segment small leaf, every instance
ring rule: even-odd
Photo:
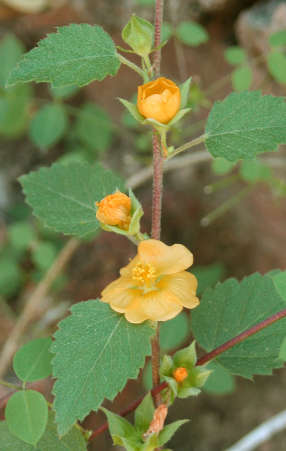
[[[231,375],[229,371],[219,364],[214,361],[209,363],[208,364],[208,369],[213,370],[209,376],[203,387],[203,391],[205,391],[208,393],[218,395],[223,395],[228,394],[233,392],[235,388],[235,378]]]
[[[207,137],[206,142],[207,148],[213,157],[222,157],[230,161],[236,161],[240,159],[253,159],[258,154],[268,151],[275,150],[278,144],[286,143],[286,104],[284,98],[267,95],[263,96],[260,92],[254,92],[233,93],[221,102],[216,102],[209,115],[206,128]]]
[[[25,442],[35,446],[44,433],[48,419],[48,408],[47,403],[44,397],[41,393],[31,390],[25,390],[14,393],[9,399],[5,411],[5,416],[9,429],[11,433]]]
[[[179,24],[176,30],[176,35],[179,40],[185,44],[191,46],[197,46],[208,41],[209,37],[207,32],[202,26],[195,22],[191,21],[184,21]]]
[[[20,252],[25,251],[32,242],[36,238],[35,231],[32,225],[25,221],[21,222],[17,222],[10,226],[8,230],[8,234],[9,238],[11,244],[15,250],[20,251]]]
[[[281,52],[275,51],[273,51],[268,54],[267,58],[267,62],[268,68],[270,73],[273,77],[278,83],[285,84],[286,82],[286,56]]]
[[[91,103],[87,103],[79,112],[77,120],[75,126],[75,132],[76,136],[80,139],[81,143],[86,146],[99,152],[105,151],[109,147],[111,143],[112,137],[112,122],[108,114],[101,108]]]
[[[71,310],[72,314],[60,323],[59,329],[56,333],[52,350],[56,355],[53,361],[54,375],[57,379],[54,386],[56,418],[60,435],[64,435],[77,420],[81,420],[92,410],[97,410],[105,398],[111,400],[122,390],[128,379],[137,377],[139,370],[144,364],[145,357],[151,353],[150,339],[154,332],[148,322],[139,325],[126,322],[124,315],[120,315],[115,312],[106,304],[93,300],[74,305]]]
[[[271,178],[272,172],[270,168],[269,167],[258,160],[244,160],[241,165],[240,170],[240,174],[242,178],[246,181],[250,183],[256,183],[260,181],[267,181]]]
[[[12,72],[8,80],[8,85],[10,86],[20,82],[29,82],[31,81],[52,83],[55,87],[75,85],[78,86],[84,86],[95,80],[102,80],[108,75],[115,75],[119,68],[120,64],[114,43],[108,34],[99,26],[93,26],[86,24],[72,24],[68,26],[59,27],[57,33],[50,34],[44,39],[40,41],[37,48],[33,49],[24,56],[16,67]]]
[[[96,232],[100,226],[96,216],[95,202],[100,200],[117,189],[124,191],[124,186],[122,180],[117,176],[111,172],[104,169],[99,165],[91,166],[87,164],[79,164],[75,163],[67,165],[57,164],[57,163],[48,168],[42,168],[21,177],[20,180],[29,205],[34,209],[34,214],[48,226],[59,232],[83,237],[85,235]]]
[[[4,89],[9,74],[16,64],[23,53],[24,52],[24,48],[21,42],[17,39],[15,35],[11,34],[7,34],[0,42],[0,59],[1,63],[0,68],[0,87]]]
[[[212,160],[212,168],[216,175],[223,175],[227,173],[232,170],[236,163],[234,162],[229,161],[224,158],[219,157]]]
[[[32,258],[33,262],[38,269],[42,271],[47,271],[55,260],[57,254],[57,250],[54,244],[50,242],[40,242],[32,248]]]
[[[31,99],[31,90],[30,86],[26,86],[22,85],[6,90],[3,97],[0,98],[0,134],[8,138],[16,138],[26,130],[27,125],[29,117],[29,110]]]
[[[250,67],[248,66],[242,66],[244,67],[239,67],[233,71],[232,76],[232,82],[233,88],[234,90],[239,92],[247,90],[250,88],[252,81],[252,71]]]
[[[5,451],[76,451],[84,451],[87,449],[85,440],[80,430],[75,427],[64,437],[60,439],[57,433],[56,426],[54,419],[54,414],[50,410],[49,414],[48,423],[45,431],[42,437],[36,446],[27,444],[10,433],[6,422],[2,421],[0,423],[0,443],[5,443]]]
[[[19,379],[25,382],[30,382],[48,377],[52,374],[51,360],[53,356],[50,352],[49,349],[52,343],[52,339],[48,337],[46,338],[41,338],[33,340],[29,342],[24,345],[18,350],[14,356],[13,361],[13,368],[16,374]]]
[[[286,44],[286,30],[280,30],[270,35],[269,40],[270,45],[273,46],[285,46]]]
[[[0,263],[0,295],[5,297],[11,296],[17,293],[20,288],[22,280],[22,276],[20,268],[16,260],[12,259],[11,257],[7,258],[2,258],[1,256]]]
[[[246,54],[244,49],[238,46],[232,46],[227,48],[224,54],[225,58],[229,64],[236,65],[238,65],[244,63],[246,60]]]
[[[254,274],[243,279],[240,283],[234,279],[228,279],[223,284],[219,283],[213,288],[205,291],[200,304],[192,313],[192,329],[198,343],[208,352],[212,350],[251,327],[285,308],[285,302],[278,293],[271,277],[267,275]],[[232,374],[239,375],[246,378],[251,378],[256,374],[266,375],[271,374],[273,369],[282,367],[282,363],[278,356],[281,344],[285,336],[286,318],[283,318],[226,351],[217,357],[217,361]]]
[[[34,144],[41,149],[48,149],[55,145],[64,135],[68,125],[68,121],[65,109],[61,105],[55,104],[47,104],[36,113],[31,122],[30,125],[29,135]]]
[[[184,419],[186,420],[179,420],[169,424],[165,426],[163,430],[160,432],[159,437],[159,446],[162,446],[169,441],[179,428],[184,424],[190,421],[189,419]]]
[[[146,432],[153,418],[155,410],[152,396],[150,392],[144,397],[144,398],[135,411],[135,426],[141,433]]]

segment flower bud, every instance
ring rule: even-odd
[[[174,82],[163,77],[161,77],[153,81],[147,83],[138,87],[138,92],[137,107],[142,116],[149,119],[153,119],[161,123],[166,124],[176,115],[180,108],[181,98],[180,89]]]
[[[184,367],[178,367],[180,368],[176,368],[173,372],[173,376],[175,380],[179,383],[183,382],[188,376],[188,372],[186,368]]]
[[[117,226],[122,229],[127,230],[129,226],[131,218],[131,200],[128,196],[118,191],[113,194],[109,195],[104,198],[99,202],[95,202],[98,209],[96,215],[97,218],[101,223],[106,225]]]
[[[143,57],[148,56],[151,51],[153,42],[154,28],[152,24],[144,19],[136,16],[137,15],[132,15],[132,17],[124,28],[122,32],[122,38],[134,51],[134,52]]]

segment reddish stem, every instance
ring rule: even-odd
[[[161,219],[162,203],[163,181],[163,159],[161,155],[161,152],[159,140],[157,133],[154,130],[153,135],[153,185],[152,208],[152,238],[158,240],[160,239],[161,229]]]
[[[286,317],[286,308],[261,322],[251,327],[245,331],[238,335],[232,339],[224,343],[210,352],[201,357],[197,362],[197,366],[203,365],[234,346],[239,343],[262,330],[267,327],[279,320]],[[135,410],[142,401],[144,396],[138,399],[131,404],[124,410],[120,414],[121,416],[125,416]],[[163,390],[168,387],[167,381],[162,383],[153,388],[151,392],[154,397],[158,394]],[[108,428],[108,424],[106,421],[101,427],[94,431],[89,440],[90,441]]]
[[[161,49],[159,48],[161,41],[161,32],[163,19],[164,1],[165,0],[156,0],[155,11],[155,17],[154,22],[155,26],[154,37],[154,47],[158,49],[154,52],[154,57],[153,59],[155,75],[157,77],[159,77],[160,73],[161,57]]]

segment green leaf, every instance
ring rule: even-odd
[[[250,88],[252,81],[252,71],[250,67],[248,66],[242,66],[244,67],[239,67],[232,72],[232,82],[233,88],[234,90],[239,92],[247,90]]]
[[[0,68],[0,87],[4,89],[9,74],[16,64],[23,53],[24,52],[24,48],[21,42],[12,34],[8,34],[0,41],[0,59],[1,63]]]
[[[283,360],[285,363],[286,359],[286,337],[285,337],[280,348],[279,355],[279,359]]]
[[[76,135],[80,140],[82,144],[86,146],[99,152],[104,151],[110,146],[112,138],[112,122],[108,114],[101,108],[93,104],[89,103],[84,105],[84,106],[79,112],[76,124],[75,125],[75,131]]]
[[[119,68],[120,64],[114,43],[108,34],[99,26],[93,26],[86,24],[72,24],[68,26],[59,27],[57,33],[52,33],[38,43],[38,47],[27,53],[12,72],[8,80],[8,85],[14,85],[20,82],[29,82],[31,81],[52,83],[55,87],[75,85],[78,86],[84,86],[95,80],[102,80],[108,75],[115,75]]]
[[[268,95],[263,96],[260,92],[253,92],[233,93],[221,102],[216,102],[210,113],[207,121],[206,132],[207,133],[206,144],[209,151],[213,157],[222,157],[230,161],[236,161],[240,159],[253,159],[257,154],[275,150],[278,144],[286,143],[286,104],[284,98],[275,97]]]
[[[270,73],[277,82],[280,83],[285,84],[286,82],[286,56],[281,52],[275,51],[273,51],[268,54],[267,58],[267,62],[268,68]]]
[[[48,377],[52,374],[51,360],[53,356],[49,350],[52,343],[52,339],[48,337],[46,338],[41,338],[33,340],[29,342],[24,345],[18,350],[14,356],[13,361],[13,368],[16,374],[19,379],[25,382],[30,382]]]
[[[166,352],[179,346],[184,342],[188,336],[190,331],[190,326],[188,318],[185,312],[183,312],[177,316],[173,319],[165,322],[162,322],[160,326],[160,343],[162,350]]]
[[[152,396],[150,392],[144,397],[144,398],[135,411],[135,426],[141,433],[146,432],[153,418],[153,417],[155,410]]]
[[[32,225],[27,222],[21,221],[23,222],[18,222],[13,224],[9,227],[8,232],[9,239],[11,244],[16,250],[21,252],[26,250],[31,243],[36,237],[34,229]]]
[[[73,96],[78,92],[79,88],[76,86],[70,85],[72,86],[65,86],[55,87],[51,85],[50,84],[49,90],[50,88],[51,95],[56,99],[67,99]]]
[[[269,44],[272,46],[285,46],[286,44],[286,30],[280,30],[270,35],[269,40]]]
[[[48,419],[48,408],[47,403],[44,397],[41,393],[31,390],[23,390],[13,394],[9,399],[5,411],[5,416],[9,430],[12,434],[29,444],[34,445],[37,443],[44,433]]]
[[[0,263],[0,295],[5,296],[11,296],[17,293],[21,285],[22,279],[21,271],[19,266],[16,260],[14,260],[10,257],[11,258],[2,258],[1,256]]]
[[[235,378],[231,375],[229,371],[219,364],[214,361],[208,364],[208,369],[213,370],[213,371],[209,376],[203,387],[203,391],[212,394],[221,395],[228,394],[233,392],[235,388]]]
[[[3,97],[0,98],[0,134],[8,138],[18,137],[22,133],[25,131],[28,122],[29,116],[29,109],[31,98],[31,90],[30,86],[24,86],[22,85],[6,90]]]
[[[111,400],[121,391],[129,378],[136,378],[140,369],[144,364],[145,357],[151,353],[150,339],[154,332],[148,323],[136,325],[127,322],[124,317],[111,310],[109,306],[98,301],[91,300],[77,304],[72,307],[72,315],[61,322],[59,330],[55,333],[55,341],[51,349],[56,355],[53,361],[54,375],[57,379],[54,386],[56,418],[60,435],[64,435],[77,420],[81,420],[92,410],[98,409],[104,398]]]
[[[216,175],[223,175],[227,173],[232,170],[236,163],[234,162],[229,161],[224,158],[222,158],[218,157],[218,158],[213,159],[212,164],[212,168]]]
[[[35,145],[41,149],[48,149],[55,145],[64,135],[66,131],[68,124],[68,120],[67,115],[65,110],[62,105],[56,104],[47,104],[38,111],[33,118],[30,124],[30,128],[29,133],[31,139]]]
[[[176,35],[179,40],[185,44],[191,46],[197,46],[208,41],[209,37],[207,32],[202,26],[195,22],[191,21],[184,21],[179,24],[176,30]]]
[[[32,248],[32,258],[33,262],[37,268],[43,271],[47,271],[54,261],[56,257],[57,253],[57,250],[54,244],[50,242],[40,242]]]
[[[279,295],[270,276],[254,274],[243,279],[240,283],[234,279],[229,279],[223,283],[218,283],[214,289],[209,289],[204,293],[200,305],[192,313],[192,329],[197,341],[206,351],[210,351],[281,310],[285,308],[285,302]],[[266,375],[271,374],[273,369],[281,367],[282,363],[278,356],[281,343],[285,336],[286,319],[284,318],[271,325],[236,345],[217,357],[217,361],[230,372],[246,378],[251,378],[256,374]]]
[[[273,282],[278,293],[285,302],[286,300],[286,271],[282,271],[284,272],[278,272],[277,274],[271,275]]]
[[[220,263],[216,263],[205,266],[201,266],[197,265],[190,271],[197,277],[198,281],[198,285],[197,294],[200,295],[208,288],[213,286],[219,281],[224,278],[225,274],[225,267]]]
[[[48,226],[59,232],[66,234],[76,235],[82,237],[87,234],[94,233],[98,230],[100,226],[96,216],[95,202],[100,200],[117,189],[124,191],[124,186],[120,178],[111,172],[104,169],[99,164],[92,166],[85,164],[74,164],[64,165],[56,163],[49,168],[42,168],[21,177],[20,180],[29,205],[34,209],[34,214]]]
[[[10,433],[6,422],[2,421],[0,423],[0,443],[5,443],[5,451],[76,451],[83,451],[87,449],[85,440],[80,430],[74,427],[66,436],[60,439],[57,433],[53,412],[49,412],[48,424],[44,433],[37,446],[27,444]]]
[[[191,420],[188,419],[184,420],[179,420],[169,424],[165,426],[163,430],[160,432],[159,437],[159,446],[162,446],[169,441],[179,428],[184,424],[190,421]]]
[[[225,58],[228,63],[234,65],[238,65],[244,63],[246,60],[246,53],[244,49],[238,46],[231,46],[227,48],[224,53]]]
[[[121,416],[110,411],[102,407],[101,408],[101,409],[105,414],[107,416],[109,429],[110,433],[113,437],[113,435],[120,437],[127,437],[131,436],[135,433],[135,429],[134,428],[126,419]]]
[[[242,178],[246,181],[250,183],[256,183],[260,181],[267,181],[271,178],[272,172],[270,167],[257,160],[244,160],[242,163],[239,171]]]

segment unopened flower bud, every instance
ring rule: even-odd
[[[179,383],[183,382],[188,376],[188,372],[186,368],[182,367],[179,367],[174,370],[173,375],[174,379]]]
[[[107,225],[116,226],[122,229],[127,230],[129,226],[131,218],[131,200],[128,196],[118,191],[113,194],[109,195],[104,198],[99,202],[95,202],[98,209],[96,215],[97,219],[103,224]]]
[[[124,28],[122,32],[122,37],[125,42],[134,50],[134,52],[143,57],[145,57],[151,52],[154,32],[154,28],[152,24],[146,20],[139,17],[134,14]]]
[[[147,83],[138,87],[138,94],[137,107],[142,116],[146,118],[153,119],[161,123],[166,124],[176,115],[180,108],[181,98],[180,89],[174,82],[163,77],[161,77],[153,81]]]

